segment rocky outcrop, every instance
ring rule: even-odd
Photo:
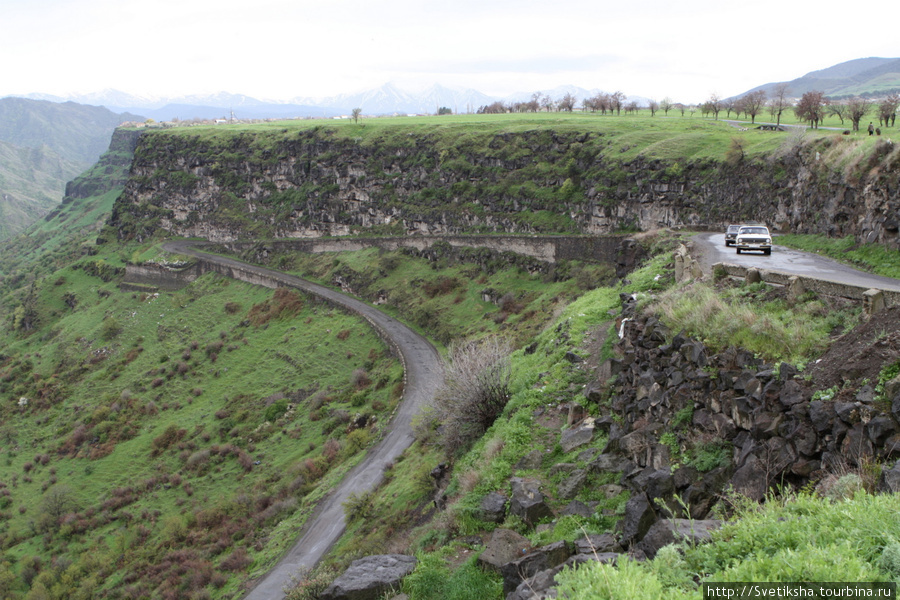
[[[311,129],[241,133],[213,138],[161,131],[143,134],[137,147],[131,176],[110,223],[122,238],[142,238],[159,226],[177,235],[223,241],[261,237],[316,237],[372,230],[402,234],[444,234],[465,232],[522,233],[555,232],[602,234],[620,230],[705,225],[720,227],[731,221],[755,218],[769,222],[774,230],[847,236],[897,247],[900,200],[896,195],[897,173],[889,168],[862,170],[866,175],[846,179],[817,158],[823,147],[801,148],[760,161],[733,166],[710,161],[669,163],[640,157],[622,164],[597,133],[541,131],[497,135],[492,139],[480,140],[478,148],[442,139],[438,145],[425,134],[373,139],[364,144],[323,127]],[[881,141],[872,166],[884,155]]]
[[[592,469],[622,473],[622,484],[633,490],[621,526],[621,544],[653,554],[659,542],[642,541],[670,514],[698,519],[706,517],[726,486],[755,500],[762,500],[774,484],[802,486],[831,472],[856,468],[870,461],[895,461],[900,455],[900,427],[893,406],[900,406],[900,392],[892,402],[877,401],[871,386],[861,386],[853,396],[813,399],[809,382],[797,376],[797,369],[788,364],[771,365],[743,350],[732,348],[714,354],[700,341],[680,333],[673,335],[655,317],[635,316],[632,299],[625,296],[618,354],[598,371],[617,375],[611,388],[602,380],[586,387],[588,397],[611,397],[610,411],[619,421],[610,426],[608,447],[592,463]],[[885,471],[883,487],[890,489],[900,486],[894,471]]]
[[[130,129],[116,129],[112,135],[108,151],[101,156],[96,164],[88,171],[80,175],[66,184],[65,195],[61,203],[66,204],[76,199],[97,196],[114,189],[124,186],[128,178],[129,168],[133,160],[134,152],[143,131]]]

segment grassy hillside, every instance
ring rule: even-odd
[[[125,262],[177,260],[157,250],[160,237],[96,245],[97,231],[122,189],[114,187],[101,195],[75,199],[2,249],[0,265],[0,461],[0,596],[14,598],[238,598],[244,585],[273,565],[319,499],[377,438],[400,395],[400,366],[363,322],[287,290],[272,291],[209,275],[177,292],[123,291],[119,287]],[[566,454],[556,441],[563,425],[552,409],[582,395],[594,363],[572,357],[608,358],[615,336],[612,324],[623,294],[638,294],[642,304],[711,343],[728,344],[736,317],[747,324],[741,343],[775,361],[811,362],[854,318],[810,297],[794,304],[768,294],[764,287],[673,286],[670,236],[642,240],[654,258],[622,284],[612,280],[608,267],[571,262],[549,269],[505,255],[437,250],[432,253],[366,251],[315,256],[271,255],[269,266],[346,287],[444,343],[468,336],[499,335],[513,339],[511,398],[500,419],[471,447],[448,457],[438,429],[425,417],[419,424],[416,445],[389,469],[383,487],[348,504],[348,532],[325,566],[336,568],[363,554],[390,551],[417,553],[421,565],[404,586],[411,598],[500,598],[498,581],[470,560],[495,525],[481,521],[474,509],[487,491],[505,489],[521,458],[538,449],[544,458],[526,473],[556,491],[561,477],[549,468],[560,461],[579,465],[579,452]],[[587,591],[609,580],[696,596],[695,574],[755,577],[804,576],[777,568],[795,555],[822,572],[847,572],[877,579],[894,575],[886,560],[893,528],[863,545],[867,530],[838,540],[831,500],[803,495],[771,503],[755,522],[756,506],[742,509],[749,527],[724,530],[723,545],[614,572],[586,569],[562,584]],[[553,131],[596,131],[601,142],[625,157],[721,158],[730,146],[733,127],[704,120],[542,114],[383,120],[328,125],[329,134],[366,144],[421,135],[441,151],[461,141],[493,156],[516,153],[515,140],[501,148],[485,147],[486,139],[526,131],[552,139]],[[600,487],[613,482],[597,475],[577,498],[598,505],[593,517],[565,517],[535,529],[512,517],[500,525],[519,531],[537,545],[612,530],[622,513],[628,492],[607,495]],[[300,122],[160,132],[159,141],[199,135],[223,146],[244,130],[254,138],[259,157],[292,126],[299,131],[320,124]],[[896,510],[890,499],[863,497],[838,505],[844,523]],[[810,534],[799,525],[789,541],[778,536],[775,523],[796,514],[813,515],[824,545],[805,544]],[[452,464],[445,511],[435,512],[432,468],[449,459]],[[750,132],[748,150],[761,158],[782,148],[788,136]],[[747,547],[764,549],[738,567]],[[590,447],[602,450],[606,440],[599,434]],[[598,416],[605,407],[595,402],[587,410]],[[852,141],[865,149],[872,141],[860,136]]]
[[[121,123],[136,118],[132,115],[117,115],[104,108],[70,103],[56,103],[18,98],[0,98],[0,240],[8,239],[47,214],[62,201],[67,182],[92,165],[107,149],[114,129]]]
[[[65,188],[65,183],[79,173],[85,167],[85,163],[64,159],[48,147],[32,148],[24,148],[0,141],[0,240],[7,239],[13,235],[20,232],[52,210],[61,201]]]
[[[402,371],[374,333],[356,319],[287,291],[278,292],[208,277],[175,294],[121,292],[117,289],[116,256],[98,254],[56,272],[28,288],[4,335],[0,394],[14,400],[3,404],[4,504],[0,541],[16,579],[10,590],[34,589],[37,570],[47,590],[63,583],[70,596],[106,594],[138,597],[153,590],[161,597],[186,597],[205,587],[230,595],[251,571],[270,565],[309,512],[312,504],[376,437],[401,394]],[[68,557],[66,568],[51,568],[51,556]]]
[[[605,414],[605,403],[589,401],[580,393],[598,363],[608,357],[617,334],[611,317],[620,306],[620,294],[636,294],[645,311],[657,313],[673,330],[703,337],[721,349],[732,343],[728,319],[744,321],[768,360],[810,362],[856,322],[858,310],[837,310],[810,296],[789,306],[765,286],[745,286],[733,283],[674,285],[669,253],[663,253],[629,276],[630,284],[595,288],[567,305],[551,325],[533,338],[531,345],[512,354],[511,398],[500,418],[471,449],[455,458],[448,487],[441,490],[447,509],[434,510],[435,486],[430,469],[447,458],[440,446],[441,431],[419,429],[416,443],[393,468],[384,487],[362,501],[346,507],[350,528],[330,560],[291,593],[291,600],[315,599],[316,581],[333,577],[352,559],[368,553],[411,552],[420,560],[415,571],[403,583],[402,590],[413,600],[477,597],[503,599],[500,576],[483,570],[475,560],[492,531],[498,528],[512,529],[525,536],[533,547],[614,531],[629,497],[626,489],[613,485],[620,493],[610,496],[605,493],[619,478],[595,473],[575,499],[592,506],[592,517],[570,515],[543,520],[535,527],[512,515],[500,524],[481,520],[480,501],[489,492],[508,493],[512,475],[538,480],[557,515],[570,500],[558,497],[563,477],[553,466],[560,464],[586,468],[584,455],[604,451],[607,435],[596,433],[592,442],[566,454],[557,441],[566,421],[554,415],[556,407],[571,400],[581,403],[597,419]],[[897,526],[890,515],[898,508],[898,496],[870,494],[882,466],[873,464],[864,470],[841,473],[798,492],[785,488],[761,506],[738,495],[723,495],[717,515],[731,520],[706,545],[669,547],[647,563],[619,560],[619,565],[586,564],[557,576],[560,592],[572,598],[702,598],[702,582],[723,581],[896,581]],[[767,344],[764,340],[783,335],[784,326],[798,328],[787,335],[798,338],[796,348]],[[702,470],[710,457],[685,453],[682,459]],[[701,309],[695,301],[703,289],[716,299],[713,306]],[[669,312],[705,316],[689,323],[670,316]],[[535,451],[542,457],[538,465],[526,461]],[[584,363],[569,360],[572,353],[586,358]],[[747,312],[738,317],[728,311],[738,307]]]

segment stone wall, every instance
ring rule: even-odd
[[[458,236],[442,235],[428,236],[414,235],[403,237],[355,237],[280,240],[264,242],[264,246],[279,251],[288,250],[307,253],[354,251],[375,247],[390,251],[402,248],[414,248],[421,251],[439,242],[444,242],[455,248],[486,248],[500,252],[510,252],[534,258],[544,262],[555,263],[564,260],[579,260],[593,262],[614,262],[624,239],[624,235],[594,236],[544,236],[462,235]],[[258,244],[254,242],[228,242],[223,245],[231,250],[241,252]]]

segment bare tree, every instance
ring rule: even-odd
[[[649,102],[648,109],[649,107],[651,113],[651,117],[655,116],[656,112],[658,111],[660,107],[659,103],[655,100],[650,100]]]
[[[772,97],[769,104],[770,109],[770,113],[776,120],[776,125],[780,125],[780,120],[783,113],[789,105],[789,100],[787,96],[789,89],[788,85],[785,83],[780,83],[775,86]]]
[[[717,93],[713,92],[710,96],[706,103],[707,112],[713,113],[715,120],[718,120],[718,115],[722,108],[722,102],[720,98]]]
[[[721,101],[720,105],[722,109],[726,111],[726,118],[730,118],[731,111],[736,111],[736,116],[740,114],[740,112],[738,109],[738,105],[736,100],[732,98],[728,98]]]
[[[549,112],[554,108],[555,104],[551,97],[548,95],[544,95],[541,99],[540,104],[542,108]]]
[[[804,93],[797,105],[794,108],[795,115],[801,120],[808,121],[813,129],[817,129],[819,124],[824,119],[824,113],[827,102],[823,92],[814,90]]]
[[[614,110],[619,116],[623,107],[623,104],[626,98],[627,98],[625,94],[619,91],[613,92],[615,93],[609,95],[610,105],[610,110],[613,111]]]
[[[355,123],[359,123],[358,122],[361,112],[361,108],[354,108],[352,111],[352,117]]]
[[[853,131],[859,131],[859,124],[863,117],[870,111],[871,105],[871,101],[862,97],[857,96],[850,99],[847,103],[847,118],[851,121]]]
[[[744,95],[741,99],[741,107],[743,112],[751,117],[751,123],[755,123],[755,118],[762,110],[765,105],[767,95],[765,90],[755,90]]]
[[[848,105],[843,103],[837,102],[833,102],[828,105],[826,111],[828,115],[837,116],[843,126],[844,120],[848,113]]]
[[[878,107],[879,113],[879,121],[884,127],[893,126],[896,118],[897,111],[900,106],[900,94],[894,93],[891,94],[880,103]]]
[[[456,344],[449,350],[449,364],[445,365],[444,383],[435,395],[434,404],[436,418],[443,426],[440,442],[449,457],[466,449],[488,429],[502,412],[510,397],[510,354],[513,348],[507,339],[496,337],[489,337],[474,342],[470,341]]]
[[[48,490],[44,495],[40,504],[40,512],[47,527],[57,527],[61,518],[68,513],[78,509],[78,504],[73,490],[68,485],[55,485]]]
[[[561,112],[573,112],[574,107],[576,103],[576,97],[570,93],[566,93],[557,103],[557,110]]]

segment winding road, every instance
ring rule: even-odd
[[[699,261],[704,272],[709,273],[712,269],[712,265],[721,262],[778,271],[867,288],[873,288],[900,292],[900,280],[864,272],[826,257],[773,244],[772,254],[768,256],[755,252],[744,252],[737,254],[734,248],[725,246],[724,233],[700,233],[693,237],[695,248],[700,251]],[[777,242],[777,235],[773,240]]]
[[[432,399],[443,379],[440,356],[429,341],[403,324],[355,298],[300,278],[226,257],[206,253],[198,250],[206,242],[170,241],[162,245],[166,251],[193,256],[214,270],[227,276],[272,287],[279,285],[290,286],[318,296],[358,314],[368,320],[394,348],[403,361],[406,381],[404,396],[383,439],[369,452],[364,460],[350,471],[334,491],[324,499],[309,517],[298,540],[277,565],[259,580],[243,600],[281,600],[299,572],[317,564],[343,533],[345,525],[342,503],[352,494],[374,489],[382,480],[384,471],[413,441],[411,420],[421,407]],[[900,281],[862,272],[824,257],[775,245],[770,256],[754,253],[737,254],[733,248],[726,247],[722,233],[700,233],[693,237],[694,248],[703,271],[709,273],[715,263],[722,262],[788,272],[844,283],[900,292]]]
[[[301,571],[317,564],[342,534],[345,528],[343,504],[351,494],[370,491],[382,481],[385,468],[394,462],[414,441],[411,424],[412,418],[434,395],[444,378],[439,353],[429,341],[405,325],[376,309],[356,299],[331,289],[300,278],[233,259],[206,253],[197,249],[204,242],[172,241],[163,245],[165,251],[193,256],[219,272],[241,280],[272,286],[272,282],[314,294],[364,317],[394,346],[404,364],[405,382],[404,394],[384,438],[344,478],[335,490],[321,501],[313,513],[309,516],[298,540],[273,569],[261,578],[246,596],[244,600],[279,600],[285,597],[285,589]]]

